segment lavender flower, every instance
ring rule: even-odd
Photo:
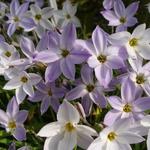
[[[0,108],[0,124],[2,124],[2,125],[6,130],[6,131],[11,133],[16,139],[20,141],[25,140],[26,140],[26,132],[23,124],[27,118],[28,112],[25,110],[23,110],[19,111],[19,106],[15,98],[16,97],[13,97],[8,104],[7,107],[6,113],[2,110]]]
[[[144,118],[144,111],[150,109],[150,102],[149,104],[150,98],[148,97],[141,97],[141,92],[137,91],[133,83],[129,80],[125,80],[122,84],[121,89],[121,95],[122,99],[121,99],[117,96],[112,96],[108,98],[108,101],[113,108],[113,109],[108,112],[105,117],[104,122],[106,125],[111,126],[115,121],[120,119],[127,118],[131,120],[133,124],[134,123],[140,120],[143,116]]]
[[[105,106],[106,108],[106,100],[103,91],[104,91],[104,87],[99,84],[99,82],[94,82],[93,69],[89,68],[88,65],[84,65],[81,70],[81,74],[82,82],[79,82],[77,86],[78,87],[76,87],[67,93],[65,98],[68,100],[74,100],[79,98],[82,97],[82,105],[84,109],[86,114],[89,114],[91,112],[92,102],[92,101],[100,107],[104,108]]]
[[[135,25],[137,23],[137,19],[134,16],[138,9],[139,3],[140,2],[135,2],[131,4],[126,8],[125,7],[122,1],[118,0],[120,1],[115,1],[114,4],[114,11],[110,10],[103,11],[101,12],[105,19],[107,19],[109,22],[109,26],[117,26],[116,30],[117,32],[127,30],[127,27],[131,27]]]
[[[42,102],[41,105],[41,114],[45,113],[48,109],[50,105],[56,113],[57,112],[60,104],[58,99],[63,97],[65,93],[65,89],[63,88],[57,88],[54,83],[44,83],[44,81],[42,81],[36,85],[37,92],[36,90],[33,96],[29,98],[30,101],[35,102],[41,101]]]
[[[71,23],[64,28],[62,33],[61,35],[55,32],[51,31],[49,34],[49,36],[48,51],[43,51],[43,53],[39,54],[38,59],[44,63],[48,63],[48,66],[46,70],[45,75],[46,82],[51,82],[58,78],[62,72],[63,74],[63,75],[69,79],[74,80],[75,78],[75,64],[80,64],[86,60],[89,56],[89,54],[80,46],[76,43],[76,37],[77,39],[75,26]]]
[[[87,48],[89,52],[91,55],[88,59],[87,61],[88,65],[92,68],[94,68],[95,73],[96,77],[100,83],[101,84],[105,87],[108,87],[108,85],[112,79],[112,69],[118,69],[123,67],[124,65],[123,59],[119,56],[119,54],[114,53],[114,52],[111,46],[109,47],[107,47],[107,41],[106,36],[100,27],[97,26],[95,30],[93,31],[92,38],[92,44],[91,42],[87,42]]]
[[[27,18],[25,15],[26,11],[27,13],[29,3],[25,3],[21,5],[20,6],[18,0],[12,0],[11,4],[10,5],[10,14],[7,14],[7,15],[9,19],[7,22],[8,24],[9,22],[8,31],[7,29],[7,34],[10,36],[14,33],[17,27],[21,27],[26,31],[30,31],[34,29],[35,28],[35,24],[33,20],[31,18]]]
[[[47,50],[47,46],[48,40],[46,35],[44,35],[40,40],[37,46],[36,45],[36,49],[33,42],[33,41],[26,37],[22,37],[20,41],[20,46],[22,51],[26,56],[29,60],[30,64],[32,65],[40,61],[38,57],[39,53],[42,51]]]

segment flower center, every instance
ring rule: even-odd
[[[28,79],[27,77],[23,76],[20,80],[21,82],[26,83],[27,83]]]
[[[125,17],[121,17],[120,19],[120,23],[124,24],[126,22],[126,18]]]
[[[136,83],[139,84],[143,84],[145,82],[144,75],[142,73],[141,75],[137,75],[136,78]]]
[[[133,38],[129,41],[129,45],[132,47],[139,45],[138,44],[138,39],[134,38]]]
[[[110,132],[107,137],[110,141],[111,141],[115,140],[117,136],[115,132]]]
[[[38,15],[35,15],[35,19],[39,21],[40,19],[41,21],[42,16],[40,14],[36,14]]]
[[[86,86],[86,89],[88,92],[92,92],[94,90],[94,86],[90,84]]]
[[[15,129],[16,127],[16,122],[14,121],[10,121],[8,124],[8,128],[11,129]]]
[[[5,52],[5,56],[10,57],[11,56],[11,52],[7,51]]]
[[[69,51],[67,50],[60,50],[63,52],[61,54],[63,57],[67,57],[69,55]]]
[[[98,56],[97,59],[100,63],[105,63],[107,59],[107,57],[106,56],[101,54],[101,55]]]
[[[13,18],[14,22],[19,22],[19,18],[16,16]]]
[[[71,17],[68,13],[66,16],[67,19],[70,19]]]
[[[73,132],[71,131],[75,130],[75,128],[71,122],[69,122],[65,125],[65,129],[69,132]]]
[[[123,107],[123,111],[127,113],[128,113],[132,111],[132,106],[128,104],[127,104]]]
[[[50,88],[48,91],[48,95],[51,96],[52,96],[52,92]]]

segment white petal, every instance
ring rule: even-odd
[[[76,128],[77,126],[77,131],[79,132],[83,132],[81,133],[84,134],[91,136],[98,136],[97,132],[92,128],[84,125],[77,125]]]
[[[23,91],[23,87],[22,86],[17,89],[16,90],[16,99],[18,104],[21,104],[24,99],[25,99],[26,95],[27,94]]]
[[[128,41],[130,37],[130,33],[126,31],[121,31],[123,32],[118,32],[111,35],[110,36],[109,38],[111,39],[109,39],[112,44],[117,45],[121,45],[121,46],[126,44]]]
[[[29,82],[28,82],[23,85],[23,89],[27,95],[31,96],[31,98],[34,94],[34,90],[32,84]]]
[[[44,144],[44,150],[57,150],[58,149],[58,145],[59,141],[63,138],[63,133],[59,133],[61,134],[57,134],[57,135],[53,137],[47,138]]]
[[[33,73],[29,73],[30,79],[32,85],[35,85],[40,82],[41,78],[42,80],[41,76]]]
[[[74,132],[65,132],[64,137],[59,143],[58,148],[58,150],[74,150],[72,149],[76,146],[77,142],[77,133],[73,131]]]
[[[89,57],[87,61],[88,65],[92,68],[94,68],[98,66],[100,64],[98,60],[97,61],[97,57],[93,55],[94,56]]]
[[[60,133],[61,126],[62,125],[57,122],[53,122],[51,123],[50,123],[41,128],[37,135],[43,137],[51,137],[56,135],[56,133],[57,135],[59,131]]]
[[[100,137],[98,137],[98,138],[94,140],[88,148],[87,150],[106,150],[106,144],[107,144],[105,140],[100,139]],[[107,148],[107,150],[108,150],[108,149]]]
[[[138,25],[134,30],[132,34],[132,37],[138,38],[142,38],[141,37],[144,33],[146,26],[146,24],[140,24],[142,25]]]
[[[141,57],[147,60],[150,60],[150,45],[148,44],[147,44],[141,43],[143,44],[139,44],[137,47],[138,52]]]
[[[67,122],[78,123],[80,119],[79,113],[75,107],[71,104],[65,100],[64,100],[62,104],[60,105],[57,116],[57,120],[60,122],[66,123]]]
[[[141,124],[146,127],[150,127],[150,115],[145,116],[141,121]]]
[[[81,132],[78,132],[77,137],[77,145],[80,147],[84,149],[87,149],[92,142],[93,140],[94,139],[90,136]]]
[[[139,143],[145,140],[144,138],[137,134],[135,134],[131,132],[123,132],[125,133],[120,133],[117,138],[117,139],[120,143],[127,144],[132,144]]]
[[[31,5],[30,8],[33,15],[41,14],[41,9],[36,5]]]
[[[20,87],[21,86],[21,82],[20,82],[18,77],[12,79],[6,83],[3,89],[8,90],[16,89]]]

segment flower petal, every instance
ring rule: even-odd
[[[86,93],[87,95],[87,90],[85,89],[85,85],[81,84],[82,85],[79,85],[67,93],[65,98],[68,100],[72,100],[77,99],[84,96]]]
[[[75,107],[71,104],[65,100],[64,100],[62,104],[60,105],[57,115],[57,120],[60,122],[65,123],[67,122],[78,123],[80,119],[79,113]]]
[[[60,132],[61,128],[61,124],[60,124],[57,122],[54,122],[50,123],[46,125],[43,127],[42,126],[42,130],[41,128],[37,135],[43,137],[52,137],[56,135]]]
[[[61,49],[64,49],[71,50],[71,48],[72,48],[75,41],[77,37],[75,36],[77,36],[76,33],[76,29],[73,23],[69,23],[63,30],[61,37],[60,43],[61,47]]]
[[[75,78],[75,66],[71,61],[70,63],[69,59],[65,58],[60,61],[60,66],[61,70],[65,77],[67,77],[69,79],[74,80]]]
[[[17,113],[15,119],[16,117],[16,122],[20,123],[24,123],[27,118],[28,114],[28,111],[24,110],[22,110]]]
[[[65,132],[64,134],[64,138],[61,140],[60,141],[58,145],[58,150],[68,150],[66,149],[71,150],[76,146],[77,142],[77,133],[75,132]]]
[[[15,97],[13,97],[9,102],[7,106],[7,110],[5,111],[10,115],[8,116],[13,116],[13,117],[18,113],[19,109],[19,107]]]
[[[60,61],[56,61],[56,62],[49,64],[47,68],[46,69],[45,74],[45,78],[46,82],[51,82],[55,80],[60,76],[61,72],[60,65]]]
[[[106,38],[104,32],[103,30],[102,32],[102,30],[98,25],[94,31],[93,31],[92,35],[92,39],[94,46],[96,50],[97,55],[98,55],[103,52],[106,48],[106,43],[107,45],[106,40]]]
[[[13,135],[17,140],[21,141],[26,140],[26,132],[25,128],[21,126],[17,126],[13,134]]]

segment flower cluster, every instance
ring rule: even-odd
[[[63,3],[62,9],[58,9],[56,0],[49,0],[50,7],[42,0],[27,0],[20,2],[17,0],[12,0],[10,4],[6,3],[0,2],[0,20],[1,24],[0,45],[0,70],[1,80],[3,81],[2,90],[6,94],[8,101],[7,108],[2,106],[0,110],[0,123],[2,130],[5,129],[5,134],[13,136],[8,150],[15,150],[20,146],[19,150],[26,150],[33,149],[31,145],[28,145],[30,135],[32,134],[32,140],[36,141],[41,144],[44,150],[71,150],[80,148],[90,150],[132,150],[131,144],[142,143],[147,135],[147,148],[150,150],[150,132],[147,131],[150,129],[150,117],[147,113],[150,107],[150,28],[147,28],[145,23],[137,25],[131,33],[127,29],[136,25],[139,22],[135,16],[138,10],[139,2],[134,2],[126,7],[122,0],[103,0],[104,10],[99,13],[109,22],[108,26],[116,29],[110,34],[106,32],[98,25],[95,28],[90,37],[85,39],[78,36],[77,28],[82,28],[82,24],[76,16],[77,9],[77,5],[68,0]],[[51,122],[47,124],[47,120],[44,115],[48,113]],[[33,123],[38,116],[39,124]],[[44,141],[42,137],[47,137],[43,146]],[[19,145],[18,141],[23,144]]]

